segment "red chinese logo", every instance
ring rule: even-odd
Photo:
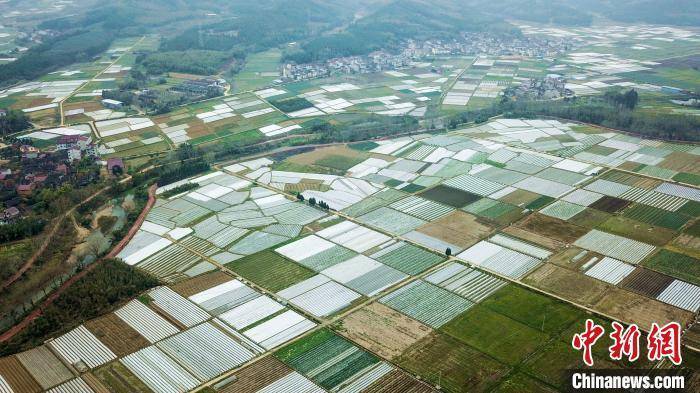
[[[660,327],[657,323],[653,323],[647,337],[647,356],[650,361],[657,361],[667,358],[676,365],[680,365],[682,361],[680,339],[682,330],[680,324],[675,321]],[[640,339],[641,333],[637,325],[631,324],[626,328],[618,322],[612,322],[613,332],[609,334],[613,342],[609,349],[610,358],[614,360],[621,360],[624,356],[632,363],[640,357]],[[575,334],[572,340],[573,348],[583,352],[583,361],[588,367],[593,366],[592,346],[603,336],[606,329],[587,318],[584,332]]]
[[[589,366],[593,366],[592,347],[604,333],[604,328],[601,326],[594,323],[591,319],[586,319],[586,328],[583,333],[575,334],[572,340],[572,346],[578,350],[583,350],[583,359],[585,364]]]
[[[622,360],[622,355],[626,355],[629,361],[632,362],[636,361],[639,357],[639,344],[640,332],[637,325],[632,324],[626,330],[623,325],[617,322],[613,322],[612,324],[614,331],[610,335],[614,343],[609,347],[610,357],[614,360]]]
[[[680,347],[681,325],[675,322],[671,322],[661,327],[656,323],[653,323],[647,339],[648,345],[648,356],[649,360],[659,360],[667,358],[676,365],[681,364],[682,360]]]

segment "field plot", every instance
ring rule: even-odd
[[[266,296],[259,296],[240,305],[220,315],[219,319],[236,329],[241,330],[271,316],[283,311],[285,307]]]
[[[213,315],[218,315],[261,295],[248,286],[236,279],[230,279],[230,280],[200,292],[191,295],[188,299],[207,311]]]
[[[358,217],[357,220],[363,223],[393,234],[400,235],[409,232],[426,223],[426,221],[387,207],[382,207]]]
[[[605,257],[588,269],[585,273],[586,275],[606,282],[615,285],[617,284],[634,271],[634,266],[626,264],[623,262],[609,257]]]
[[[324,317],[337,312],[351,305],[352,302],[360,298],[360,294],[337,283],[322,275],[317,275],[276,293],[277,295],[288,300],[293,304],[318,317]]]
[[[270,319],[265,320],[261,323],[254,326],[242,332],[246,336],[262,347],[269,350],[282,344],[294,338],[315,327],[316,324],[308,320],[299,314],[291,310],[288,310]]]
[[[1,359],[0,360],[0,391],[11,393],[16,392],[38,392],[42,390],[37,382],[28,371],[27,371],[16,357],[6,357]]]
[[[451,250],[455,253],[472,245],[485,236],[492,230],[491,226],[480,221],[474,216],[462,211],[455,211],[448,215],[418,228],[416,232],[430,236],[440,240],[447,244],[456,246]]]
[[[680,280],[674,280],[658,295],[657,299],[661,301],[692,312],[697,313],[700,308],[700,287]]]
[[[592,305],[602,297],[610,288],[608,284],[582,274],[548,263],[547,262],[523,278],[523,282],[527,283],[567,299],[574,300],[582,304]]]
[[[373,303],[343,318],[340,333],[343,335],[385,358],[392,359],[398,356],[415,343],[429,334],[432,330],[429,326],[408,317],[379,303]]]
[[[92,393],[95,391],[86,381],[88,378],[86,374],[86,377],[80,377],[73,379],[47,391],[47,393],[58,393],[69,392],[88,393]],[[96,381],[92,383],[100,383]]]
[[[428,282],[434,284],[457,294],[473,302],[478,303],[508,283],[498,278],[469,267],[451,261],[450,263],[424,278]]]
[[[369,296],[374,295],[406,278],[408,276],[395,269],[363,255],[359,255],[324,270],[320,273],[364,295]]]
[[[312,271],[289,260],[270,250],[266,250],[229,263],[227,266],[240,275],[269,290],[275,292],[309,278],[314,275]]]
[[[279,68],[279,64],[281,56],[281,52],[277,49],[272,49],[267,51],[253,54],[248,57],[242,70],[235,77],[233,83],[235,91],[239,92],[257,89],[269,85],[280,76]]]
[[[435,391],[432,387],[423,382],[420,382],[401,370],[394,370],[365,388],[362,392],[365,393],[379,393],[400,392],[423,393],[429,393]]]
[[[642,263],[645,266],[653,269],[687,281],[696,284],[700,284],[700,260],[687,255],[663,249]]]
[[[317,235],[354,251],[359,252],[364,252],[389,240],[388,236],[361,226],[349,221],[345,221],[317,232]]]
[[[77,328],[59,337],[48,342],[48,345],[72,365],[78,365],[77,368],[95,368],[112,360],[116,359],[117,356],[82,325]]]
[[[152,344],[171,335],[178,333],[179,329],[164,318],[138,300],[132,300],[124,306],[116,311],[115,314],[131,327],[138,332]]]
[[[588,233],[574,242],[576,246],[627,262],[634,264],[638,263],[655,250],[654,246],[619,236],[610,234],[597,230],[593,230]]]
[[[425,250],[405,242],[397,242],[390,246],[384,248],[369,256],[386,265],[396,269],[404,273],[411,275],[416,275],[441,262],[445,259],[441,256]]]
[[[219,391],[223,393],[255,393],[290,374],[294,371],[273,356],[266,356],[247,366],[242,369],[235,374],[237,378],[229,383],[222,386]]]
[[[487,241],[481,241],[458,255],[458,258],[467,262],[512,278],[517,279],[522,277],[541,263],[540,259],[524,253],[507,248],[493,242]]]
[[[170,319],[185,327],[192,327],[210,318],[210,315],[205,311],[178,294],[168,287],[162,286],[151,290],[148,294],[152,301],[150,305],[170,317]]]
[[[121,362],[117,361],[108,364],[94,371],[95,378],[100,381],[101,384],[107,387],[108,391],[116,393],[150,393],[155,391],[148,387]]]
[[[158,348],[175,359],[180,364],[199,379],[203,381],[211,379],[226,371],[246,362],[254,357],[254,354],[210,323],[205,323],[157,343]]]
[[[197,386],[200,382],[194,376],[189,373],[181,366],[156,347],[151,346],[121,359],[121,363],[155,393],[165,393],[178,392],[190,390]]]
[[[436,186],[420,193],[419,195],[424,198],[457,208],[465,206],[481,198],[480,196],[475,194],[442,185]]]
[[[123,356],[137,351],[149,345],[149,342],[134,329],[132,328],[116,315],[112,313],[105,316],[85,322],[84,326],[102,342],[113,352],[118,356]]]
[[[479,305],[456,318],[441,328],[441,330],[461,341],[505,363],[512,365],[516,364],[533,352],[547,339],[547,335]],[[503,332],[509,332],[505,336]]]
[[[69,370],[47,347],[42,345],[33,349],[17,354],[16,358],[21,362],[24,367],[41,386],[41,388],[46,389],[56,386],[73,378],[73,374]],[[5,377],[6,381],[9,378]]]
[[[439,384],[445,389],[455,392],[488,392],[509,371],[508,367],[490,357],[485,355],[444,333],[434,332],[421,340],[396,359],[397,364],[418,375],[432,384]]]
[[[442,326],[453,318],[471,307],[473,303],[448,291],[421,280],[411,283],[387,295],[380,299],[381,303],[386,305],[434,328]]]
[[[216,271],[212,272],[209,272],[187,280],[179,282],[169,287],[184,297],[188,297],[213,287],[231,280],[233,277],[221,271]]]
[[[327,330],[321,330],[277,351],[274,356],[309,378],[325,389],[334,391],[339,390],[349,384],[367,378],[368,385],[384,375],[371,372],[376,368],[381,366],[385,374],[391,371],[391,367],[384,367],[385,363],[381,363],[380,359]]]

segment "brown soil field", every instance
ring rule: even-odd
[[[290,368],[283,363],[272,356],[267,356],[263,358],[235,373],[236,380],[218,389],[218,392],[225,393],[253,393],[276,381],[292,372]]]
[[[338,331],[346,337],[385,358],[392,359],[399,355],[416,342],[428,335],[433,330],[429,327],[379,303],[373,303],[351,314],[342,320],[342,328]]]
[[[393,370],[372,384],[362,391],[364,393],[427,393],[437,391],[425,383],[419,381],[400,370]]]
[[[576,225],[591,229],[596,227],[600,224],[608,219],[611,215],[602,211],[591,208],[587,208],[567,221]]]
[[[692,313],[638,294],[617,288],[610,288],[605,295],[594,307],[595,309],[612,316],[622,321],[630,323],[635,323],[642,329],[648,330],[652,322],[662,325],[672,321],[675,321],[685,325],[694,318]]]
[[[638,267],[620,283],[621,287],[644,295],[655,299],[661,292],[669,286],[674,279],[670,276],[647,269]]]
[[[481,199],[478,195],[443,185],[438,185],[438,186],[431,188],[418,194],[423,198],[448,205],[457,208],[459,208]]]
[[[353,158],[362,157],[365,153],[354,150],[344,145],[337,145],[333,146],[323,147],[304,153],[292,156],[286,159],[294,163],[304,165],[314,165],[316,161],[329,156],[343,156]]]
[[[110,393],[110,390],[105,387],[102,383],[97,377],[90,373],[82,374],[82,379],[92,388],[95,393]]]
[[[534,213],[525,219],[515,224],[517,226],[528,231],[538,234],[544,237],[548,237],[568,244],[572,243],[577,239],[587,233],[588,229],[555,218],[542,215],[538,213]]]
[[[700,238],[691,235],[685,234],[680,234],[671,244],[666,247],[671,250],[676,251],[687,254],[696,258],[700,258]]]
[[[118,356],[121,357],[147,347],[150,343],[135,330],[128,325],[115,314],[111,313],[101,317],[85,322],[85,327]]]
[[[657,166],[664,168],[669,169],[680,172],[687,172],[696,174],[700,172],[697,165],[697,156],[688,153],[682,152],[674,152],[664,158],[664,160]]]
[[[113,393],[151,393],[153,392],[120,362],[112,362],[92,372],[98,380]]]
[[[592,256],[597,256],[597,254],[575,247],[572,247],[563,249],[559,252],[551,256],[548,260],[548,262],[553,264],[573,270],[577,270],[584,264],[589,261]],[[586,254],[576,261],[572,259],[582,252],[582,251],[586,253]]]
[[[658,186],[662,182],[655,179],[623,172],[613,170],[609,172],[600,177],[603,179],[620,183],[635,187],[643,188],[648,189],[652,189]],[[636,163],[635,167],[639,165]]]
[[[631,204],[632,202],[621,199],[613,197],[608,196],[604,196],[597,201],[590,205],[589,207],[609,213],[614,213],[618,212],[622,210]]]
[[[530,284],[536,287],[555,294],[569,300],[586,305],[593,305],[609,290],[609,286],[603,282],[584,275],[546,262],[545,264],[524,278],[523,282]]]
[[[532,202],[541,196],[540,195],[526,190],[517,189],[517,190],[499,199],[500,201],[517,206],[522,207]]]
[[[420,375],[422,379],[433,384],[439,384],[448,391],[457,392],[480,392],[489,391],[509,371],[508,367],[447,335],[435,332],[429,335],[412,347],[396,360],[397,363],[411,372]]]
[[[185,297],[188,297],[221,284],[225,282],[233,280],[233,277],[221,271],[214,271],[177,283],[171,287],[174,291]]]
[[[13,356],[0,358],[0,374],[15,393],[29,393],[42,391],[41,387],[19,361]]]
[[[518,227],[513,226],[509,226],[500,231],[513,236],[544,247],[550,249],[557,249],[564,246],[564,244],[549,237],[543,236],[536,233],[531,232]]]
[[[42,345],[33,349],[17,354],[17,358],[40,385],[44,390],[56,386],[73,378],[74,376],[71,372],[47,347]]]
[[[474,244],[489,234],[493,228],[479,221],[475,216],[459,210],[456,210],[446,216],[417,228],[417,231],[461,247],[466,248]]]

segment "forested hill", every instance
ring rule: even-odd
[[[510,33],[515,33],[517,29],[500,18],[486,14],[473,7],[465,7],[462,2],[451,0],[396,0],[378,8],[375,12],[358,19],[343,30],[323,35],[302,43],[297,50],[288,52],[284,59],[303,63],[322,60],[334,57],[365,54],[381,48],[392,48],[407,39],[451,38],[463,31],[482,31],[486,30]]]

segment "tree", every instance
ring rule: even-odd
[[[311,206],[315,206],[316,204],[316,199],[313,197],[309,199],[308,202]]]
[[[452,251],[450,247],[447,247],[445,251],[445,255],[448,256],[448,257],[452,255]]]
[[[303,202],[305,199],[306,198],[302,195],[304,194],[298,193],[296,196],[298,200]]]
[[[112,167],[112,174],[117,177],[121,176],[123,173],[123,169],[121,166],[117,165],[116,165]]]

